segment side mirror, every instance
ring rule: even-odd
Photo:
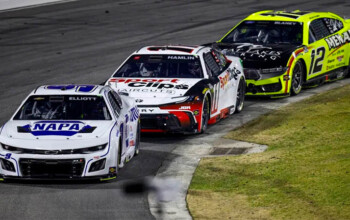
[[[215,84],[219,83],[220,81],[217,76],[213,76],[209,78],[210,83]]]
[[[308,51],[309,51],[307,46],[305,45],[302,46],[306,54]]]

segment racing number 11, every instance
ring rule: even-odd
[[[321,71],[322,69],[322,61],[324,60],[325,54],[325,49],[324,47],[321,47],[317,48],[317,58],[315,62],[315,50],[312,50],[311,55],[311,63],[310,70],[309,74],[317,73]]]

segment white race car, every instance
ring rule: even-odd
[[[0,176],[1,180],[8,178],[49,179],[62,179],[97,178],[104,181],[115,178],[119,168],[123,167],[133,156],[139,153],[140,139],[139,111],[133,99],[118,94],[108,86],[92,85],[51,85],[47,86],[41,86],[34,90],[24,101],[11,119],[0,128]]]
[[[106,81],[106,84],[111,86],[116,91],[127,94],[135,99],[141,113],[141,132],[170,132],[193,133],[201,133],[205,131],[208,124],[212,124],[225,117],[235,112],[239,112],[243,109],[245,90],[245,78],[242,69],[241,60],[237,57],[223,55],[222,53],[212,48],[204,46],[147,46],[133,53],[116,71],[111,78]]]

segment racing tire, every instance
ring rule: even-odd
[[[122,138],[123,137],[119,138],[119,143],[117,157],[117,165],[116,163],[117,170],[120,170],[120,166],[122,153],[121,151],[122,147],[123,140],[122,142]]]
[[[290,92],[292,96],[295,96],[299,94],[302,88],[303,82],[303,78],[305,74],[305,71],[303,63],[299,60],[295,65],[293,69],[293,72],[291,85]]]
[[[246,83],[244,77],[240,77],[242,78],[240,79],[237,91],[237,94],[235,106],[235,113],[239,113],[243,110],[245,97],[246,89]]]
[[[344,79],[345,78],[350,78],[350,58],[349,60],[349,64],[345,73]]]
[[[135,156],[139,155],[140,145],[141,128],[140,124],[140,121],[139,119],[137,127],[137,131],[135,145],[135,151],[134,156]]]
[[[202,113],[201,122],[201,128],[200,133],[204,133],[208,126],[208,122],[210,117],[210,107],[209,100],[208,96],[206,96],[203,101]]]

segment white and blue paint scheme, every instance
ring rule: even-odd
[[[13,178],[44,179],[56,178],[61,179],[98,178],[102,180],[108,180],[116,177],[119,168],[123,167],[127,161],[139,153],[140,135],[139,112],[133,98],[119,95],[108,86],[94,85],[49,85],[38,87],[25,99],[10,120],[0,127],[0,179]]]

